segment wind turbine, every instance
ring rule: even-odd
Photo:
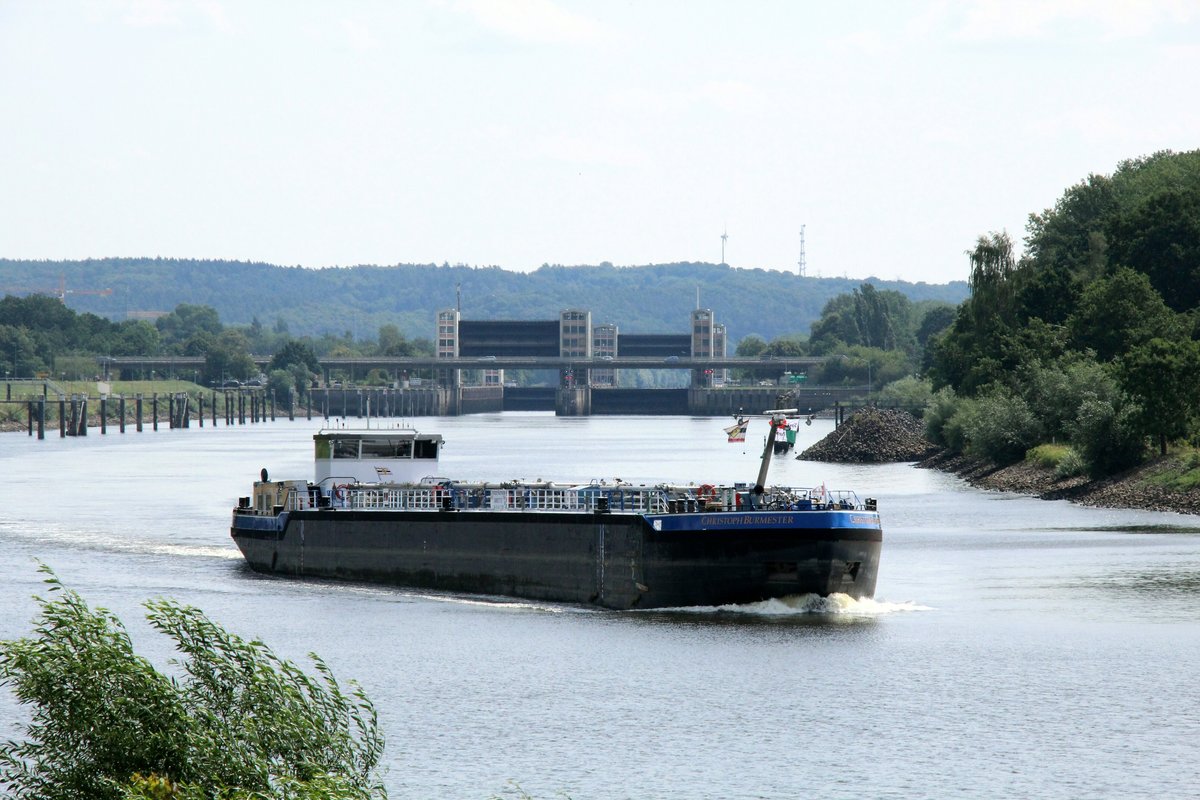
[[[722,241],[722,249],[721,264],[725,266],[725,247],[726,241],[728,238],[727,227],[720,237]]]

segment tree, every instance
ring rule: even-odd
[[[1148,277],[1129,268],[1119,267],[1111,276],[1094,282],[1083,290],[1078,305],[1068,321],[1068,327],[1075,347],[1080,350],[1093,350],[1100,362],[1110,361],[1137,345],[1156,337],[1176,338],[1172,335],[1181,324],[1151,285]]]
[[[735,350],[735,355],[739,357],[759,357],[766,351],[767,343],[762,337],[757,334],[749,334],[740,340]]]
[[[946,303],[937,303],[932,305],[925,311],[915,332],[915,336],[919,347],[926,348],[933,337],[950,327],[954,321],[956,312],[954,307]]]
[[[123,322],[118,325],[118,337],[112,348],[112,354],[122,356],[151,356],[157,354],[160,342],[160,335],[156,327],[148,322],[141,320]]]
[[[1103,265],[1104,239],[1102,235],[1105,226],[1118,207],[1118,191],[1113,177],[1091,174],[1086,180],[1067,189],[1052,209],[1047,209],[1039,214],[1031,214],[1027,226],[1027,255],[1039,266],[1055,266],[1073,273],[1098,278]]]
[[[215,336],[224,330],[217,312],[213,307],[181,303],[171,313],[161,317],[155,323],[165,345],[178,347],[194,336],[203,333]]]
[[[1114,262],[1124,264],[1146,275],[1169,307],[1176,311],[1184,311],[1200,305],[1200,186],[1193,185],[1185,188],[1172,188],[1156,193],[1131,212],[1115,221],[1111,227],[1111,257]]]
[[[283,369],[270,370],[268,374],[267,385],[268,392],[280,403],[292,409],[292,390],[296,388],[294,375],[291,371]]]
[[[781,357],[802,357],[808,354],[807,344],[802,336],[798,335],[776,337],[769,342],[763,354],[768,356]]]
[[[1168,441],[1187,435],[1200,403],[1200,344],[1189,339],[1169,340],[1155,338],[1133,348],[1120,358],[1118,372],[1123,389],[1140,407],[1135,417],[1136,423],[1142,432],[1158,439],[1160,455],[1166,455]]]
[[[248,352],[248,345],[243,335],[235,330],[227,330],[222,332],[208,348],[205,357],[204,376],[210,382],[221,381],[228,377],[244,381],[257,373],[257,367]]]
[[[378,348],[381,355],[401,357],[414,355],[413,349],[398,326],[391,323],[380,326],[378,337]]]
[[[0,683],[13,686],[18,701],[30,709],[32,720],[24,726],[25,740],[0,743],[0,784],[14,800],[118,800],[125,797],[210,798],[216,797],[273,798],[300,797],[361,798],[386,797],[377,773],[384,745],[372,703],[355,683],[347,696],[325,663],[312,654],[316,677],[278,656],[260,641],[247,641],[224,630],[197,609],[166,600],[145,602],[150,625],[175,641],[182,677],[168,678],[135,652],[121,620],[103,608],[92,608],[43,566],[53,599],[35,598],[40,608],[34,637],[0,642]],[[288,789],[337,785],[345,791],[306,794]]]
[[[864,283],[849,293],[834,297],[824,307],[821,318],[812,324],[810,339],[814,353],[834,352],[844,346],[864,346],[886,350],[903,349],[909,352],[915,351],[916,341],[912,322],[914,305],[905,295],[891,290],[880,291],[870,283]]]
[[[289,339],[273,356],[269,365],[269,370],[286,369],[297,364],[302,364],[312,373],[320,373],[320,364],[318,358],[310,345],[296,339]]]
[[[1014,326],[1016,264],[1012,252],[1012,243],[1007,233],[993,233],[987,236],[980,236],[974,249],[967,252],[971,265],[970,297],[960,306],[953,325],[935,341],[934,351],[929,360],[929,373],[935,388],[949,386],[962,395],[972,395],[993,384],[1002,384],[1008,371],[1015,365],[1004,345]]]
[[[1004,323],[1011,323],[1015,287],[1012,279],[1016,270],[1012,239],[1006,232],[993,233],[987,236],[979,236],[975,249],[967,252],[971,265],[969,284],[971,291],[970,303],[976,314],[976,325],[982,325],[985,320],[996,319]]]
[[[0,370],[14,377],[33,377],[36,371],[44,366],[36,351],[35,342],[26,330],[12,325],[0,324]]]

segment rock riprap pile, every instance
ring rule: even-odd
[[[803,460],[848,463],[882,463],[915,461],[922,460],[940,449],[925,438],[922,423],[905,410],[867,408],[855,412],[830,434],[798,455]]]

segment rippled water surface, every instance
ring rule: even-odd
[[[393,798],[485,798],[515,794],[511,781],[538,798],[1070,798],[1193,797],[1200,769],[1200,716],[1192,689],[1200,664],[1200,519],[1182,515],[1093,509],[969,489],[954,477],[905,465],[841,466],[774,458],[771,482],[850,489],[878,498],[885,529],[884,559],[875,601],[795,598],[741,607],[626,612],[261,577],[247,571],[228,535],[228,511],[265,465],[276,478],[311,475],[311,435],[319,422],[279,422],[257,425],[34,440],[22,434],[0,434],[0,498],[0,638],[28,634],[40,559],[89,599],[121,614],[142,651],[163,664],[171,653],[140,621],[140,601],[163,594],[194,604],[236,632],[262,638],[289,658],[319,652],[343,679],[357,678],[376,702],[388,736],[388,787]],[[441,472],[452,477],[707,482],[754,479],[760,430],[744,445],[727,444],[721,429],[729,420],[705,418],[557,418],[543,413],[417,420],[447,438]],[[10,736],[20,711],[7,693],[0,695],[0,735]],[[831,424],[819,421],[801,431],[801,448],[829,432]]]

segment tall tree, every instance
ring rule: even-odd
[[[1111,260],[1145,274],[1169,307],[1176,311],[1184,311],[1200,306],[1200,184],[1183,187],[1172,187],[1151,196],[1142,204],[1113,223],[1111,227]]]
[[[1135,346],[1157,337],[1174,338],[1182,322],[1172,313],[1152,286],[1147,276],[1125,267],[1119,267],[1112,276],[1093,282],[1082,293],[1078,304],[1067,325],[1074,345],[1079,350],[1093,350],[1101,361],[1110,361]]]
[[[1118,373],[1124,390],[1135,399],[1139,407],[1135,419],[1141,430],[1158,441],[1160,454],[1166,455],[1168,442],[1185,436],[1194,422],[1200,402],[1200,343],[1187,339],[1170,340],[1153,338],[1132,348],[1120,358]]]

